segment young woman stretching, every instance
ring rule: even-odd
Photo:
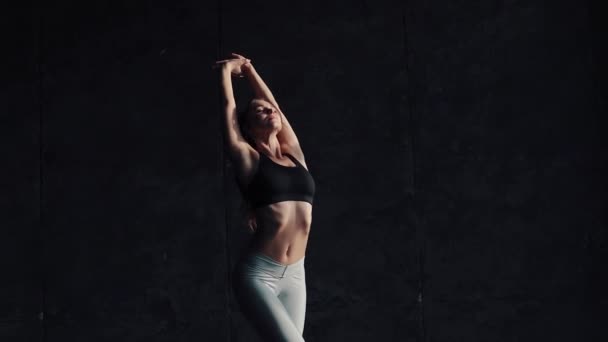
[[[249,59],[233,53],[232,58],[215,62],[220,69],[223,100],[223,112],[225,120],[225,137],[231,161],[235,167],[236,179],[245,200],[251,206],[249,228],[255,232],[247,249],[240,257],[233,272],[233,290],[243,313],[250,321],[265,341],[304,341],[303,336],[306,307],[306,289],[304,260],[312,219],[312,206],[315,189],[315,183],[307,168],[303,152],[295,133],[268,88],[254,68]],[[248,78],[254,92],[254,97],[240,114],[236,111],[236,104],[233,93],[231,75]]]

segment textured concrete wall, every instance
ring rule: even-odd
[[[40,188],[39,177],[41,164],[40,157],[38,84],[37,33],[31,10],[24,3],[22,8],[17,7],[11,13],[0,11],[2,54],[0,67],[0,233],[0,341],[35,341],[40,339],[41,332],[38,314],[42,305],[41,286],[43,279],[39,272],[40,268],[38,254],[41,246],[40,227]]]
[[[304,337],[309,341],[603,341],[608,335],[601,321],[608,306],[606,271],[606,199],[605,104],[606,84],[604,36],[596,0],[583,6],[570,2],[455,1],[297,2],[163,2],[28,4],[5,14],[7,50],[1,89],[3,154],[7,156],[1,183],[2,264],[0,338],[7,341],[258,341],[229,289],[229,272],[249,237],[240,215],[240,196],[221,141],[218,78],[209,65],[233,51],[248,56],[271,88],[299,137],[318,188],[307,256],[307,313]],[[239,106],[252,96],[246,80],[233,80]]]
[[[595,93],[592,77],[591,43],[587,8],[571,2],[482,2],[452,1],[432,4],[414,1],[407,10],[412,19],[411,42],[417,63],[414,72],[421,85],[415,98],[417,183],[425,242],[425,318],[427,334],[431,341],[483,340],[487,341],[568,340],[581,339],[599,341],[599,328],[593,308],[598,294],[589,291],[589,275],[600,267],[593,258],[600,245],[605,250],[604,192],[599,187],[601,168],[605,169],[606,153],[598,147],[601,131],[594,107]]]

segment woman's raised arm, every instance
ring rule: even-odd
[[[235,60],[230,60],[220,65],[220,72],[221,90],[223,99],[222,103],[224,116],[225,138],[232,161],[238,165],[240,170],[247,170],[251,168],[253,163],[253,156],[252,158],[253,149],[246,141],[241,133],[237,118],[236,107],[236,103],[233,91],[231,75],[237,71],[236,75],[240,74],[240,66],[246,62]],[[238,70],[234,67],[238,65]]]
[[[282,147],[289,150],[290,152],[299,155],[303,161],[304,157],[300,147],[299,141],[292,127],[284,114],[281,110],[278,104],[269,88],[255,69],[252,64],[248,64],[243,68],[243,72],[247,77],[256,97],[265,99],[275,107],[280,115],[282,122],[282,130],[277,134],[277,138]]]
[[[235,101],[233,89],[231,77],[231,64],[225,63],[220,65],[220,80],[222,95],[223,100],[222,105],[227,106],[232,106],[236,107],[236,101]]]

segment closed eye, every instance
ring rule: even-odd
[[[261,110],[259,109],[255,112],[258,113],[262,112],[266,113],[269,112],[267,113],[271,113],[274,111],[270,108],[262,108]]]

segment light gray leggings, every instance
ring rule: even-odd
[[[281,263],[262,253],[249,251],[243,254],[235,266],[232,279],[235,296],[243,313],[256,329],[264,341],[298,342],[304,341],[303,336],[306,307],[306,287],[304,263],[304,257],[298,261],[288,265]]]

